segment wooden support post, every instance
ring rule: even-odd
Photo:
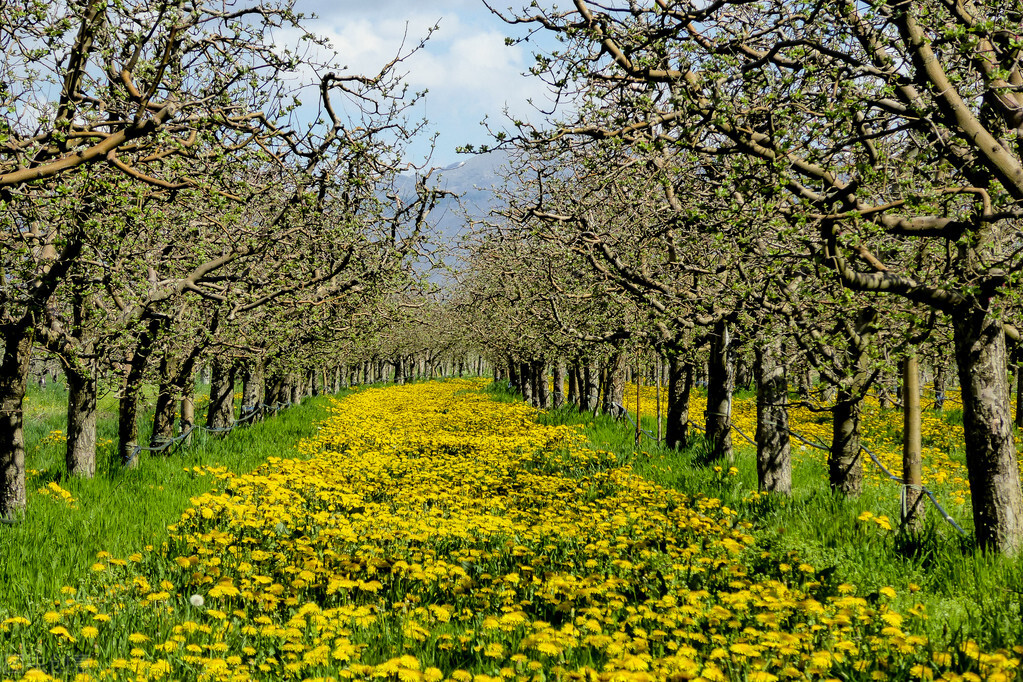
[[[918,532],[922,529],[925,515],[925,510],[922,489],[921,423],[918,361],[914,353],[905,358],[903,369],[903,399],[904,409],[903,460],[904,502],[902,513],[902,522],[905,529],[912,532]]]
[[[657,440],[659,444],[662,440],[662,430],[661,407],[661,381],[662,367],[660,357],[658,357],[656,361],[656,395],[657,427]]]
[[[636,379],[636,419],[635,442],[635,446],[638,448],[640,444],[641,432],[640,422],[641,418],[640,403],[640,391],[642,380],[642,376],[637,364]]]

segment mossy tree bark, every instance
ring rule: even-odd
[[[173,438],[173,425],[180,392],[177,384],[178,372],[181,362],[169,348],[163,355],[160,362],[160,380],[156,402],[152,431],[150,439],[150,447],[158,447]]]
[[[1006,554],[1017,554],[1023,546],[1023,503],[1008,395],[1005,336],[1001,324],[989,311],[975,310],[969,313],[957,315],[953,320],[956,355],[963,405],[963,419],[966,444],[966,461],[970,482],[975,530],[978,544],[983,548]]]
[[[254,412],[258,412],[264,399],[261,393],[264,382],[263,376],[264,370],[262,359],[258,358],[252,358],[245,362],[241,369],[243,383],[241,417],[245,417]],[[334,377],[336,383],[338,375],[335,371]]]
[[[832,490],[847,496],[858,496],[862,490],[863,471],[860,438],[860,421],[862,402],[862,396],[846,389],[838,389],[833,411],[833,429],[832,442],[828,457],[829,481]]]
[[[566,403],[565,388],[565,369],[564,364],[560,358],[552,362],[552,407],[556,409],[561,407]]]
[[[226,429],[234,422],[234,389],[235,369],[234,360],[217,355],[212,359],[210,393],[210,400],[207,414],[206,427],[210,429]],[[297,398],[301,395],[299,389]]]
[[[550,393],[547,378],[547,362],[542,358],[532,362],[532,368],[534,384],[534,403],[537,408],[542,409],[549,409],[550,405]]]
[[[67,471],[70,475],[86,478],[94,477],[96,470],[98,384],[95,368],[89,364],[80,362],[75,365],[64,368],[68,389],[66,449],[65,462]]]
[[[512,390],[521,392],[521,380],[519,374],[519,366],[517,361],[511,356],[507,357],[508,377],[509,385]]]
[[[599,383],[599,370],[592,361],[587,361],[583,368],[583,380],[584,386],[582,391],[585,401],[585,405],[581,405],[579,409],[595,411],[598,409],[600,392]]]
[[[0,364],[0,518],[11,519],[18,515],[26,506],[26,492],[23,405],[33,340],[31,329],[13,326],[3,329],[4,335],[3,355]]]
[[[755,351],[755,372],[757,388],[757,428],[756,432],[758,487],[761,492],[791,495],[791,453],[788,422],[787,405],[788,388],[781,341],[779,337],[759,343]]]
[[[533,378],[532,368],[529,362],[523,361],[518,364],[518,371],[520,386],[520,390],[526,403],[532,404],[533,398],[533,387],[534,383]]]
[[[734,457],[731,434],[731,407],[734,384],[734,368],[731,360],[732,338],[728,323],[722,319],[716,323],[711,339],[708,363],[708,390],[705,434],[710,447],[709,458],[714,461],[732,462]]]
[[[567,401],[574,405],[580,406],[580,375],[578,363],[572,362],[568,369],[568,390]]]

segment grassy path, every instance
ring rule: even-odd
[[[1008,679],[1017,673],[1021,651],[982,652],[968,640],[947,651],[936,650],[920,632],[926,613],[917,608],[895,611],[891,587],[866,596],[803,563],[789,563],[756,547],[748,524],[716,499],[670,492],[616,465],[617,458],[589,447],[575,427],[537,425],[533,411],[523,405],[494,402],[478,392],[479,382],[451,381],[363,391],[338,403],[316,435],[299,443],[299,457],[276,456],[249,475],[221,471],[219,489],[196,497],[170,532],[168,549],[97,560],[88,579],[43,613],[26,613],[0,622],[0,650],[10,653],[0,677],[46,679],[46,672],[88,679],[397,679],[401,680],[694,679]]]

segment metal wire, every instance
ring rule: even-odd
[[[129,466],[143,451],[150,452],[161,452],[183,441],[194,431],[198,430],[210,433],[228,433],[238,426],[256,417],[260,408],[271,410],[275,413],[294,404],[286,401],[286,403],[275,403],[271,405],[263,403],[255,406],[242,406],[241,412],[249,411],[247,415],[235,420],[228,427],[207,427],[199,425],[190,424],[188,428],[180,433],[177,437],[161,441],[160,445],[156,445],[148,447],[136,444],[127,457],[122,460],[122,466]]]
[[[900,503],[904,511],[906,507],[906,488],[915,488],[920,490],[933,504],[942,518],[964,537],[969,535],[951,516],[938,501],[933,492],[923,485],[905,484],[901,478],[892,474],[868,448],[861,444],[860,448],[866,453],[874,464],[891,480],[900,486]],[[829,452],[830,448],[822,444],[810,440],[788,428],[789,435],[809,446]],[[752,444],[757,444],[752,440],[730,421],[730,427],[736,431]],[[704,429],[690,419],[688,423],[699,429]]]
[[[658,440],[655,435],[637,426],[636,422],[632,418],[628,410],[620,404],[615,403],[611,403],[611,406],[614,407],[619,414],[624,414],[631,424],[650,439],[656,441]]]

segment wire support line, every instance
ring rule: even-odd
[[[795,432],[788,428],[789,435],[794,437],[798,440],[807,445],[824,451],[831,451],[827,446],[817,442],[809,440],[799,434]]]
[[[906,495],[906,488],[919,489],[931,502],[937,510],[940,516],[960,534],[965,537],[969,536],[968,532],[963,529],[939,502],[933,492],[925,486],[904,483],[903,479],[891,473],[877,457],[865,446],[861,442],[860,447],[869,457],[874,464],[892,481],[900,486],[900,505],[903,511],[904,518],[907,506]],[[825,451],[830,451],[830,448],[822,444],[809,440],[797,432],[787,429],[789,435],[809,446]],[[730,428],[734,429],[748,441],[754,445],[757,444],[733,424],[730,424]],[[704,430],[701,426],[689,419],[688,423],[699,429]]]
[[[737,432],[747,441],[756,447],[757,443],[736,426],[733,424],[729,423],[729,427]]]
[[[617,414],[611,415],[620,418],[620,415],[624,415],[633,426],[650,439],[659,442],[655,435],[638,426],[627,409],[618,403],[611,403],[612,406]]]
[[[964,536],[968,536],[968,534],[948,513],[940,504],[937,500],[932,491],[922,485],[910,484],[904,483],[903,479],[892,474],[867,447],[861,444],[860,449],[868,454],[871,460],[889,479],[897,484],[901,487],[900,494],[900,500],[903,513],[903,517],[905,517],[906,507],[906,488],[913,488],[919,490],[926,495],[932,502],[944,520],[954,527],[958,532]]]
[[[122,466],[128,466],[143,452],[162,452],[184,441],[195,431],[200,431],[208,433],[228,433],[238,426],[251,420],[261,414],[261,409],[270,410],[275,414],[294,404],[290,402],[282,403],[276,402],[272,404],[261,403],[255,406],[242,406],[240,410],[243,414],[247,411],[246,415],[235,420],[227,427],[209,427],[193,424],[189,424],[178,436],[168,439],[159,439],[156,444],[150,446],[134,445],[128,457],[122,459]]]

